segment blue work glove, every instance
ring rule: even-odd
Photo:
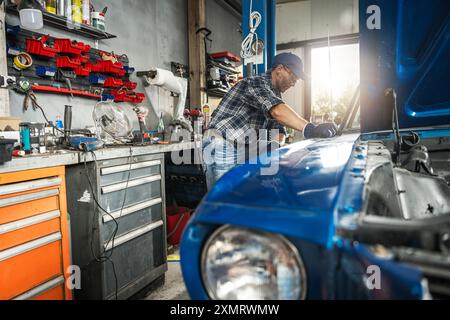
[[[325,123],[318,125],[317,126],[311,123],[308,123],[305,127],[303,132],[304,134],[305,139],[320,138],[329,138],[334,137],[337,133],[338,129],[334,123]]]

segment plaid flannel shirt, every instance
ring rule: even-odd
[[[270,113],[270,110],[277,105],[284,104],[280,93],[273,88],[271,77],[271,70],[260,76],[256,76],[245,79],[236,84],[224,97],[216,110],[212,113],[209,129],[213,129],[219,132],[225,138],[230,141],[234,141],[239,138],[245,135],[248,130],[256,130],[257,132],[262,129],[271,130],[278,129],[280,133],[287,134],[286,128],[273,118]],[[261,139],[264,137],[257,137]]]

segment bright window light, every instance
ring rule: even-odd
[[[359,44],[351,44],[337,46],[316,48],[312,49],[312,61],[311,70],[312,84],[311,88],[312,106],[312,121],[318,123],[342,118],[360,82],[360,67]]]

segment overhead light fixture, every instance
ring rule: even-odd
[[[38,30],[43,28],[43,16],[42,11],[43,9],[40,3],[35,0],[21,0],[18,6],[19,13],[21,26],[25,29],[32,30]]]

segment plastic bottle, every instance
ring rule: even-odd
[[[82,16],[83,24],[90,25],[91,25],[90,8],[90,0],[83,0],[82,3]]]
[[[158,133],[164,133],[165,130],[163,118],[163,113],[161,113],[161,115],[158,126]]]
[[[60,132],[64,130],[64,125],[61,116],[57,116],[56,119],[55,125],[54,134],[56,137],[60,137],[64,135]],[[56,130],[57,129],[59,130]]]
[[[66,13],[65,0],[57,0],[57,15],[64,16],[66,16]]]
[[[72,19],[74,23],[79,23],[80,25],[83,21],[82,7],[83,3],[82,0],[72,0]]]
[[[72,21],[72,0],[65,0],[65,16],[67,17],[67,21],[70,22]]]
[[[46,1],[44,0],[37,0],[37,1],[42,8],[45,13],[46,10]]]
[[[46,0],[46,10],[48,13],[55,14],[57,13],[57,5],[56,0]]]

